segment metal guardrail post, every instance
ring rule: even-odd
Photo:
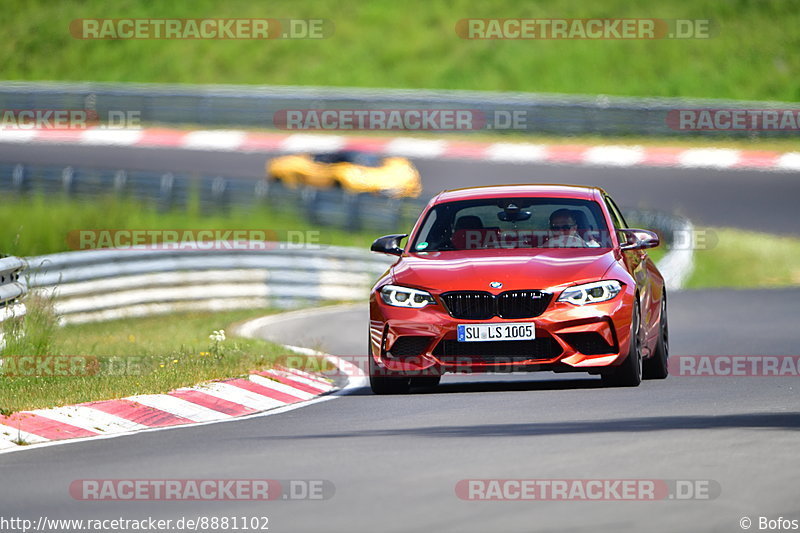
[[[19,194],[26,193],[28,185],[26,169],[22,164],[17,164],[14,168],[12,172],[12,186],[15,192]]]
[[[362,195],[356,194],[345,193],[343,194],[346,213],[346,221],[345,226],[348,231],[357,231],[361,229],[362,225],[361,221],[362,207]]]
[[[113,183],[113,188],[116,195],[121,196],[125,194],[127,187],[128,177],[127,173],[123,170],[119,170],[114,174]]]
[[[75,184],[75,173],[73,168],[68,166],[69,167],[64,168],[61,175],[61,180],[62,190],[66,195],[71,196],[74,194]]]
[[[230,197],[227,180],[219,175],[212,181],[211,188],[212,200],[216,208],[224,213],[229,212]]]
[[[303,187],[301,191],[300,198],[306,213],[306,216],[309,221],[314,224],[325,224],[320,218],[319,215],[320,195],[318,189],[311,187]]]
[[[167,211],[172,208],[174,200],[174,183],[175,179],[173,173],[166,173],[161,178],[159,193],[159,211]]]

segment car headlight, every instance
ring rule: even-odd
[[[421,308],[429,304],[435,304],[435,301],[431,294],[425,291],[394,285],[385,285],[380,290],[381,297],[384,302],[389,305],[398,307]]]
[[[622,284],[615,280],[606,280],[602,281],[569,287],[562,292],[557,301],[562,302],[567,302],[576,305],[582,305],[607,301],[614,298],[622,289]]]

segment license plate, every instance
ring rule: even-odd
[[[535,339],[535,323],[501,323],[499,324],[459,324],[457,327],[457,341],[462,342],[496,341],[505,340],[530,340]]]

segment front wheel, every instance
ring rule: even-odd
[[[666,294],[662,295],[659,337],[653,355],[644,362],[644,379],[665,379],[669,374],[668,365],[669,348],[668,337],[668,322],[667,313]]]
[[[642,346],[642,330],[640,320],[639,304],[637,299],[634,305],[634,310],[632,320],[629,349],[628,354],[622,364],[614,368],[610,372],[602,374],[602,382],[604,386],[615,387],[636,387],[641,383],[643,371],[641,350]]]
[[[415,387],[426,388],[430,388],[438,386],[441,380],[441,376],[426,376],[422,377],[417,377],[411,378],[411,386]]]

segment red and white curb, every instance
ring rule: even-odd
[[[316,400],[327,399],[325,395],[339,389],[329,380],[319,375],[291,368],[277,367],[273,369],[251,374],[246,378],[239,378],[204,383],[197,386],[177,389],[165,394],[137,395],[122,399],[92,402],[69,406],[20,412],[7,416],[0,416],[0,453],[59,443],[68,439],[81,439],[116,436],[142,431],[193,424],[222,422],[249,416],[268,415],[307,405]]]
[[[514,163],[560,164],[617,167],[631,167],[635,166],[726,169],[741,169],[792,172],[800,171],[800,152],[788,152],[703,148],[653,147],[626,145],[535,144],[531,143],[453,141],[398,137],[367,137],[309,133],[264,133],[233,130],[207,130],[189,131],[161,128],[131,129],[108,129],[96,127],[87,129],[0,129],[0,142],[74,144],[93,146],[125,146],[256,153],[263,152],[298,152],[349,149],[416,158],[481,160]]]

